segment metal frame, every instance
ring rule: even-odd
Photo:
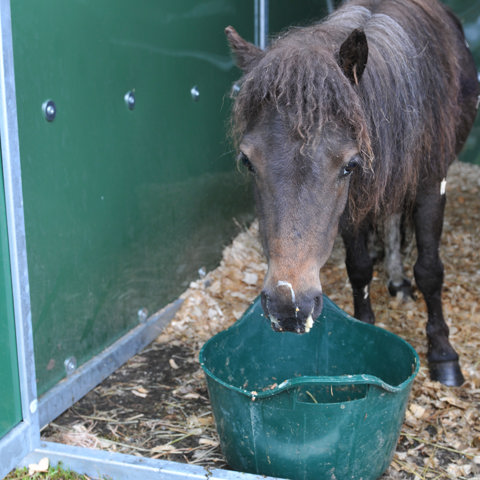
[[[211,469],[194,465],[122,454],[80,447],[75,447],[54,443],[42,442],[39,448],[24,459],[24,464],[38,463],[42,457],[47,457],[53,465],[61,462],[63,467],[74,471],[81,472],[92,478],[107,477],[117,480],[141,479],[145,480],[202,480],[276,480],[272,477],[218,469]]]
[[[22,421],[0,440],[0,479],[15,467],[37,463],[42,457],[48,457],[52,466],[61,462],[64,467],[95,477],[108,477],[120,480],[129,478],[162,479],[260,480],[268,477],[218,469],[213,470],[199,466],[122,454],[40,441],[40,428],[58,416],[120,366],[156,338],[181,305],[182,300],[177,300],[135,328],[100,354],[79,368],[38,400],[37,395],[26,245],[16,99],[11,19],[10,0],[0,0],[0,132],[11,267],[11,271],[22,413]],[[254,0],[255,12],[255,41],[262,48],[266,48],[268,33],[268,0]]]
[[[2,462],[0,466],[0,477],[14,467],[19,458],[38,446],[40,441],[34,361],[33,339],[31,317],[23,208],[23,200],[20,165],[15,84],[11,24],[10,1],[1,0],[0,7],[0,131],[4,185],[10,258],[19,376],[21,399],[22,421],[0,440],[0,447]]]

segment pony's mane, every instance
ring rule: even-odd
[[[460,31],[446,10],[437,2],[422,0],[383,2],[376,0],[354,0],[342,7],[321,23],[310,27],[291,29],[275,41],[249,73],[244,75],[233,109],[234,138],[241,138],[267,105],[271,105],[287,118],[293,134],[300,136],[305,145],[313,144],[327,122],[340,122],[350,129],[367,167],[352,179],[349,204],[352,215],[358,222],[368,214],[390,213],[399,210],[413,198],[418,181],[423,175],[435,173],[439,180],[445,177],[448,166],[455,157],[455,120],[458,116],[459,69],[454,51],[461,37]],[[367,36],[369,51],[367,66],[359,84],[354,86],[343,74],[338,63],[338,52],[341,44],[354,28],[362,28]]]

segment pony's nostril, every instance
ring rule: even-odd
[[[323,297],[321,293],[320,294],[314,297],[314,307],[313,311],[316,317],[317,316],[321,313],[321,312],[323,305]]]
[[[268,310],[269,297],[265,290],[264,289],[261,293],[261,301],[262,307],[264,312],[267,317],[269,316],[269,308]]]

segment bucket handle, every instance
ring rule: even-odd
[[[353,375],[331,376],[316,377],[314,376],[307,376],[295,378],[286,381],[292,386],[307,385],[307,384],[318,385],[330,385],[334,386],[357,385],[373,385],[392,393],[395,393],[402,389],[400,386],[392,386],[374,375],[366,374],[357,374]]]
[[[331,386],[362,385],[370,385],[378,387],[390,393],[396,393],[402,390],[405,384],[411,380],[411,377],[401,384],[397,386],[392,386],[374,375],[366,374],[356,374],[352,375],[332,376],[305,376],[288,379],[276,386],[262,391],[252,391],[247,393],[253,398],[266,398],[287,390],[300,386],[317,385],[315,386],[327,385]]]

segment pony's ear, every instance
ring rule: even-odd
[[[341,46],[339,53],[339,64],[347,78],[354,84],[357,86],[366,66],[368,57],[368,45],[366,35],[362,29],[354,29]]]
[[[225,31],[229,44],[235,57],[237,66],[245,72],[249,72],[262,57],[263,57],[264,53],[261,49],[243,39],[232,26],[227,26]]]

